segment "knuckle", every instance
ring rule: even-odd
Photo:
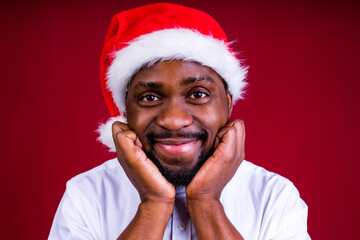
[[[119,121],[114,121],[116,122],[112,123],[112,130],[115,131],[125,131],[130,130],[127,124],[123,123]]]
[[[118,127],[116,126],[113,127],[117,129],[116,130],[112,132],[114,133],[113,134],[115,139],[120,139],[126,137],[131,138],[135,135],[136,137],[136,135],[133,131],[116,128]]]
[[[239,127],[243,127],[244,125],[244,121],[240,119],[236,119],[234,122],[234,126]]]
[[[117,141],[120,139],[121,139],[121,138],[123,134],[121,131],[117,131],[119,132],[115,132],[114,135],[114,140]]]
[[[229,134],[232,136],[236,136],[237,134],[237,130],[235,126],[230,126],[232,127],[229,127],[227,133],[228,131],[228,135]]]
[[[229,126],[228,129],[228,131],[232,132],[236,132],[236,127],[234,126]]]
[[[115,132],[119,131],[120,129],[120,125],[119,127],[120,122],[118,121],[114,121],[116,122],[112,123],[112,131]]]

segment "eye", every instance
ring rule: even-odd
[[[149,95],[151,94],[143,96],[140,98],[140,101],[148,102],[152,102],[160,100],[159,98],[153,95]]]
[[[193,93],[190,95],[190,98],[196,99],[200,99],[208,96],[209,95],[203,92],[198,91]]]

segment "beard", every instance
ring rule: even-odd
[[[154,138],[159,139],[171,138],[175,137],[190,138],[196,138],[204,142],[208,138],[208,134],[204,131],[193,133],[182,133],[174,134],[166,132],[164,133],[151,133],[146,135],[147,141],[150,147],[150,152],[145,152],[147,156],[157,167],[163,176],[171,183],[176,187],[187,186],[201,167],[206,161],[214,152],[213,146],[208,152],[202,145],[202,147],[200,154],[196,160],[196,164],[190,169],[172,170],[162,165],[157,157],[153,148],[153,144],[155,143]]]

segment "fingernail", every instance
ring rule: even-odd
[[[137,146],[142,149],[143,147],[141,142],[138,137],[136,137],[135,144]]]
[[[220,141],[221,140],[217,137],[219,136],[216,136],[214,144],[214,148],[215,148],[219,145]]]

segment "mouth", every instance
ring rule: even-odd
[[[201,152],[202,148],[202,141],[198,139],[160,139],[162,140],[155,141],[153,145],[154,154],[157,158],[161,164],[169,169],[183,169],[192,168],[194,164],[196,164],[198,158]]]
[[[185,168],[193,166],[196,162],[202,151],[204,146],[203,145],[206,140],[208,136],[205,131],[187,132],[183,132],[175,133],[169,132],[159,131],[147,134],[148,146],[150,146],[150,152],[164,167],[175,168]]]
[[[186,155],[193,153],[195,153],[199,146],[197,145],[201,145],[201,141],[198,140],[200,139],[154,139],[155,141],[155,149],[159,151],[161,153],[168,155],[172,155],[174,156],[181,155],[185,154]]]

